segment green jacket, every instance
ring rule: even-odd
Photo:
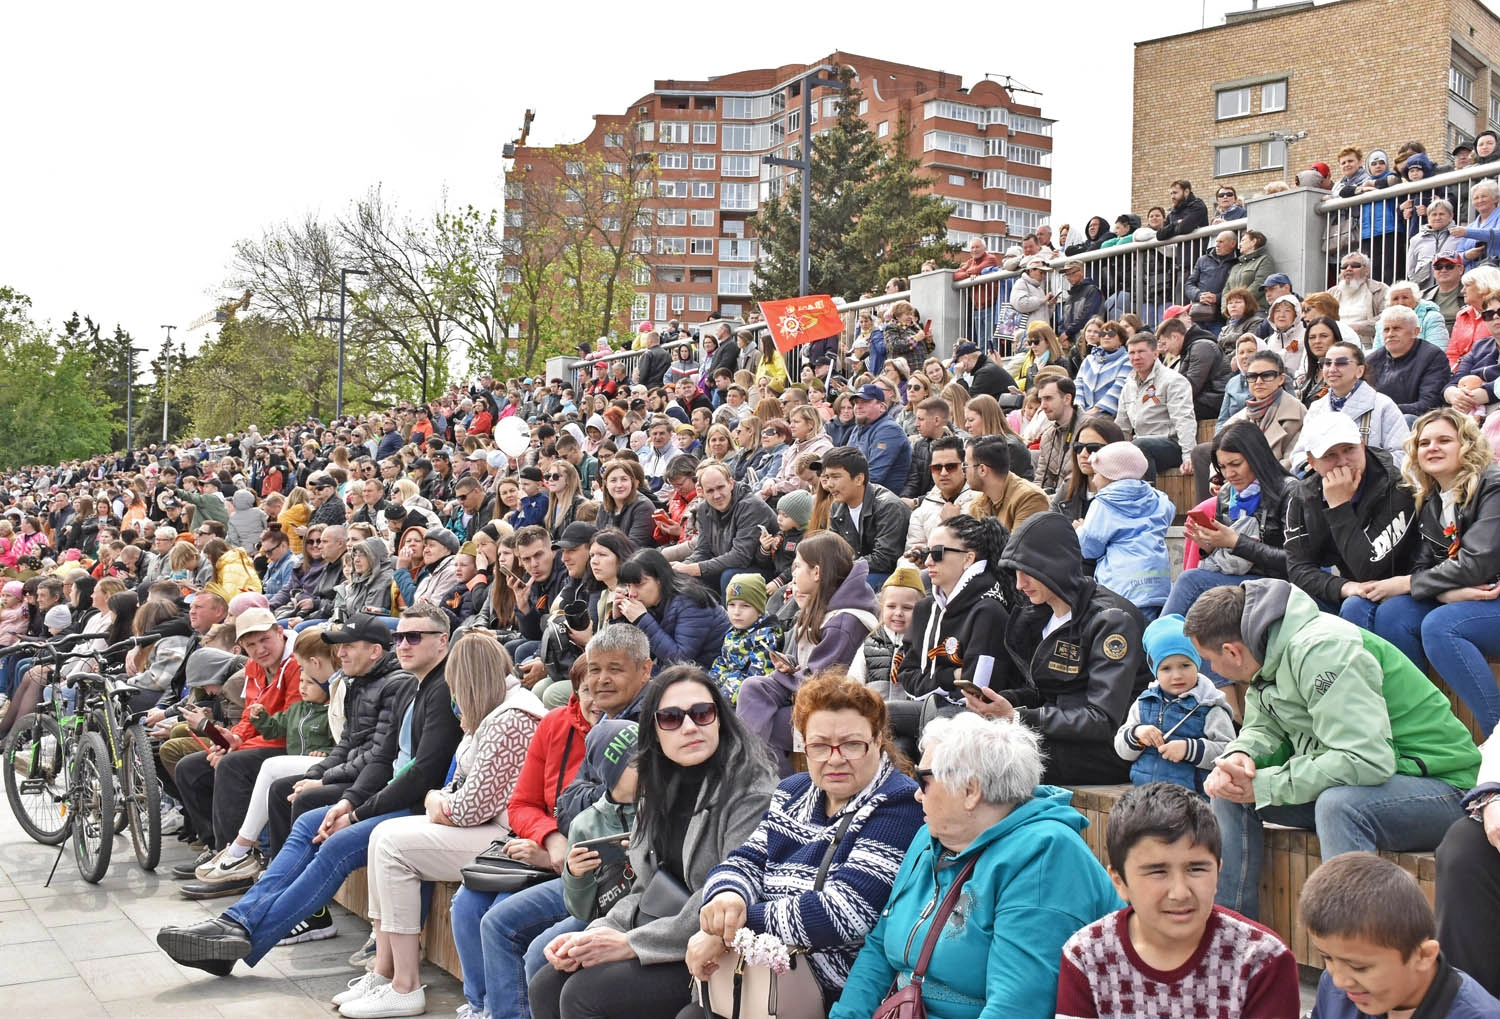
[[[177,487],[172,490],[185,503],[195,508],[193,523],[195,527],[205,521],[216,521],[227,525],[229,520],[229,509],[223,498],[215,492],[203,493],[192,493],[181,487]]]
[[[636,808],[634,804],[616,804],[606,794],[602,794],[598,800],[578,815],[568,827],[569,849],[578,842],[631,832],[634,826]],[[609,868],[601,867],[581,877],[576,877],[564,866],[562,876],[565,905],[572,916],[588,924],[599,916],[597,883],[600,875]]]
[[[328,704],[317,704],[303,700],[298,700],[279,713],[252,718],[256,731],[270,739],[286,739],[286,755],[304,756],[314,752],[328,752],[335,744],[327,718]]]
[[[1480,752],[1442,694],[1402,653],[1383,639],[1336,616],[1320,612],[1312,598],[1283,580],[1259,580],[1246,583],[1242,632],[1253,655],[1262,663],[1247,692],[1244,730],[1224,751],[1248,753],[1258,767],[1253,783],[1257,807],[1310,803],[1331,786],[1377,786],[1397,774],[1436,778],[1464,791],[1475,785]]]

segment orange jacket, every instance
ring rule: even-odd
[[[260,734],[251,721],[250,711],[253,704],[262,703],[270,715],[278,714],[291,704],[301,700],[300,681],[300,666],[292,655],[293,635],[287,632],[285,656],[274,679],[268,679],[266,672],[257,662],[250,661],[245,665],[246,682],[244,692],[245,707],[240,720],[232,729],[243,741],[238,749],[285,748],[285,739],[269,739]]]

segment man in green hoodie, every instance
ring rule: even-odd
[[[1253,919],[1257,916],[1263,821],[1317,830],[1323,860],[1350,851],[1427,851],[1437,846],[1447,829],[1461,814],[1461,798],[1476,780],[1480,753],[1442,694],[1406,657],[1383,639],[1336,616],[1320,612],[1312,598],[1286,581],[1265,579],[1203,593],[1188,612],[1184,629],[1212,669],[1245,689],[1245,721],[1240,737],[1228,745],[1205,784],[1224,836],[1224,855],[1216,902]]]

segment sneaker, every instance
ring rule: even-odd
[[[325,907],[300,921],[277,943],[278,947],[293,945],[306,942],[325,940],[336,936],[338,931],[330,911]]]
[[[396,992],[391,984],[386,983],[373,988],[370,992],[339,1007],[340,1013],[349,1019],[385,1019],[389,1018],[422,1015],[426,1010],[425,987],[420,986],[408,993]]]
[[[376,955],[376,939],[372,934],[363,945],[350,956],[348,961],[351,966],[358,968],[367,968],[372,965]]]
[[[348,982],[348,989],[334,996],[331,1000],[334,1005],[339,1006],[370,993],[374,988],[390,983],[389,979],[372,972],[369,972]]]
[[[185,823],[185,818],[180,808],[173,806],[163,808],[161,815],[161,824],[160,831],[161,835],[174,835],[181,831]]]
[[[182,880],[196,879],[198,867],[212,860],[216,852],[210,849],[206,849],[191,862],[176,865],[172,869],[172,875],[175,879]]]
[[[475,1008],[466,1001],[456,1010],[455,1019],[489,1019],[488,1014]]]
[[[201,881],[212,884],[256,878],[264,869],[258,853],[252,850],[237,858],[231,858],[226,849],[195,870],[195,876]]]

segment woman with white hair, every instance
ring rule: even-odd
[[[888,902],[855,963],[829,1019],[870,1017],[895,983],[907,987],[930,935],[936,943],[920,985],[923,996],[940,1005],[944,1019],[974,1019],[982,1014],[1025,1016],[1052,1015],[1055,1001],[1061,947],[1074,931],[1120,905],[1106,873],[1079,834],[1084,823],[1065,790],[1039,785],[1044,767],[1039,736],[1023,724],[966,713],[930,721],[923,733],[921,762],[916,772],[925,819],[903,861]],[[948,895],[955,885],[962,887],[955,900]]]
[[[1399,306],[1411,309],[1415,314],[1419,329],[1418,338],[1446,352],[1449,340],[1449,332],[1441,310],[1435,302],[1423,298],[1418,284],[1410,279],[1398,281],[1390,286],[1387,297],[1387,308]],[[1380,349],[1384,344],[1383,320],[1377,320],[1373,344],[1374,349]]]
[[[1500,249],[1500,184],[1492,179],[1484,179],[1473,184],[1470,190],[1470,200],[1475,213],[1475,221],[1465,226],[1454,226],[1449,234],[1460,240],[1454,246],[1454,252],[1462,257],[1467,265],[1477,265],[1479,261],[1495,250]]]

